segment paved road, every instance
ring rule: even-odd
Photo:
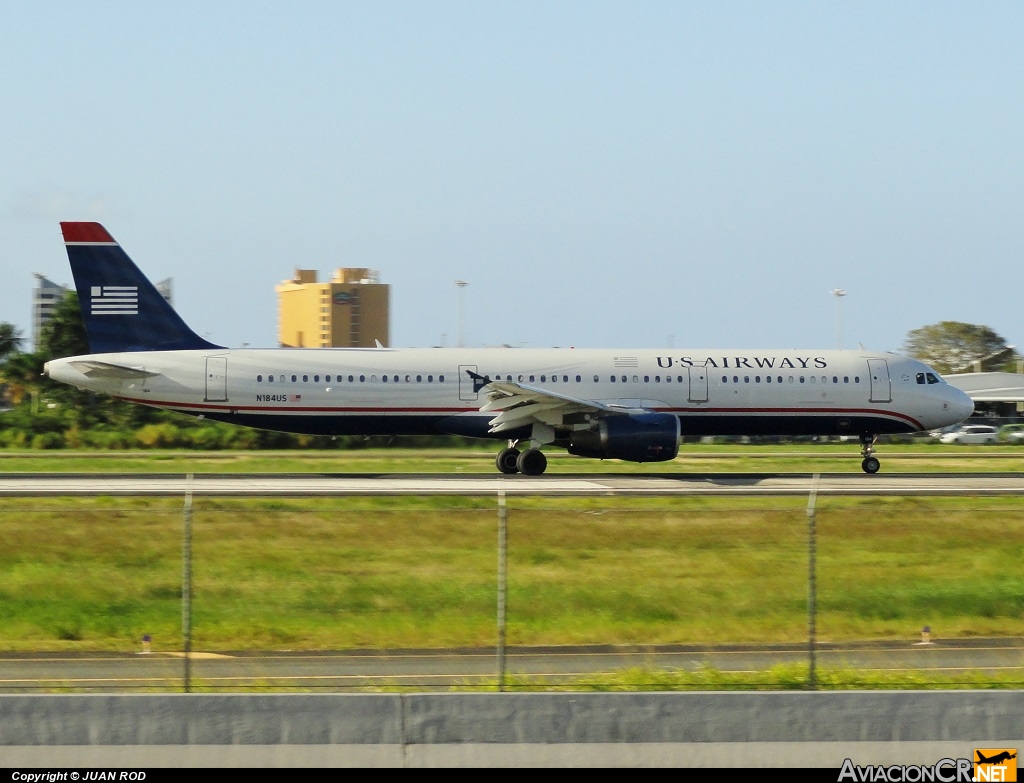
[[[189,665],[193,685],[215,689],[347,691],[374,686],[399,686],[412,689],[425,689],[495,685],[499,663],[494,649],[484,650],[426,650],[349,652],[239,653],[194,653]],[[732,646],[714,648],[671,646],[640,648],[615,647],[517,648],[506,652],[506,672],[552,685],[589,674],[629,669],[693,671],[706,666],[723,672],[762,672],[779,663],[808,663],[808,650],[803,644],[772,647]],[[150,653],[6,654],[0,657],[0,692],[34,692],[58,689],[91,692],[165,690],[181,690],[186,662],[182,653],[154,650]],[[951,676],[968,671],[1018,673],[1024,683],[1024,639],[935,640],[910,642],[821,644],[816,651],[816,665],[823,669],[836,668],[875,671],[918,669],[946,672]]]
[[[456,476],[437,474],[197,474],[190,480],[183,474],[31,474],[0,474],[0,496],[182,496],[189,489],[198,496],[439,495],[492,496],[502,492],[511,495],[557,496],[632,495],[761,495],[765,496],[808,495],[815,487],[819,495],[1001,495],[1024,494],[1024,473],[875,474],[832,473],[822,474],[780,473],[647,474],[552,475],[539,477],[486,475]]]

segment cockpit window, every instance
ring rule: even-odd
[[[942,382],[937,376],[930,372],[926,373],[926,375],[928,384],[937,384]]]

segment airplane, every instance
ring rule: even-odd
[[[978,756],[976,763],[981,764],[991,764],[995,765],[1005,761],[1015,759],[1018,754],[1007,751],[1003,751],[990,758],[985,757],[979,750],[975,750],[976,755]]]
[[[872,475],[881,468],[873,448],[878,435],[927,431],[960,422],[974,411],[971,398],[920,361],[895,354],[860,350],[411,348],[230,349],[205,340],[191,330],[101,224],[93,222],[61,222],[92,354],[47,361],[44,371],[51,379],[128,401],[205,418],[269,430],[330,436],[450,434],[507,441],[494,461],[501,474],[544,474],[548,461],[541,447],[555,446],[581,457],[646,463],[676,458],[681,437],[714,435],[849,436],[860,438],[863,471]]]

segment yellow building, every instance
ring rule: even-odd
[[[378,343],[389,346],[389,310],[390,286],[379,283],[379,275],[375,270],[360,268],[338,268],[329,283],[317,283],[317,270],[297,269],[293,280],[285,281],[276,287],[278,298],[278,338],[281,347],[373,347]]]

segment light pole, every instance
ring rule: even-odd
[[[458,343],[458,347],[464,347],[464,289],[469,283],[464,280],[456,280],[455,284],[458,290],[458,307],[457,312],[458,322],[457,327]]]
[[[836,288],[831,291],[832,295],[836,297],[836,319],[837,341],[838,348],[842,350],[843,344],[842,321],[842,299],[846,294],[845,289],[840,288]]]

